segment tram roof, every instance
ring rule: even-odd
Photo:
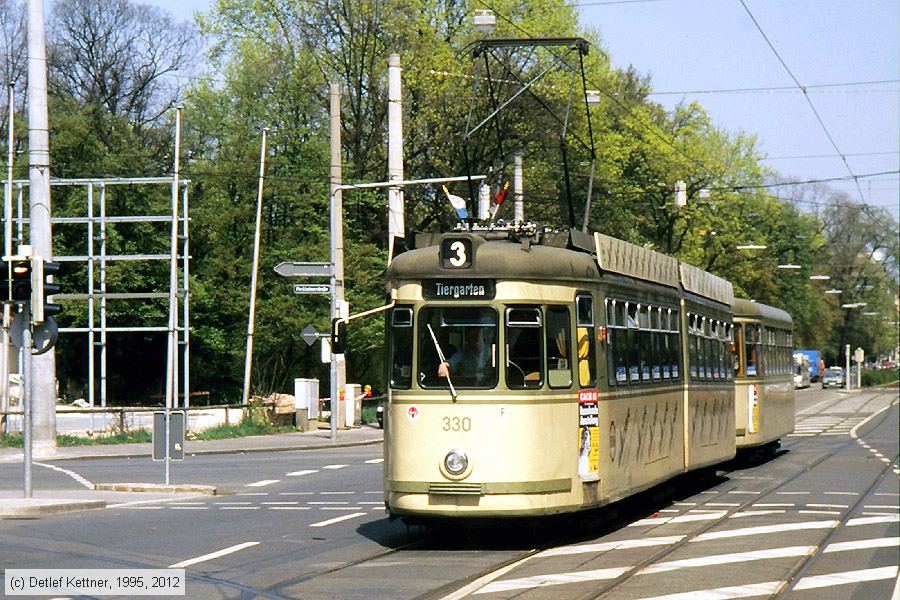
[[[394,259],[387,270],[387,279],[421,279],[437,277],[465,279],[474,278],[505,278],[550,281],[581,281],[598,279],[603,271],[687,291],[730,306],[734,299],[732,284],[726,280],[661,253],[599,233],[591,235],[575,230],[567,232],[548,232],[532,227],[526,231],[459,231],[442,234],[420,234],[415,242],[418,248],[401,254]],[[443,269],[440,253],[442,241],[455,238],[471,240],[474,255],[470,269]]]
[[[791,315],[782,309],[740,298],[735,298],[732,305],[733,314],[736,318],[753,319],[758,319],[764,322],[780,324],[790,327],[793,324]]]

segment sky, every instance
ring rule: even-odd
[[[847,180],[826,182],[831,189],[846,192],[852,200],[886,208],[900,220],[900,2],[892,0],[598,0],[580,0],[581,24],[599,32],[602,48],[617,68],[632,65],[639,73],[649,75],[655,93],[650,97],[669,109],[683,102],[699,102],[720,129],[754,135],[765,162],[784,178],[804,181],[843,178]],[[171,12],[178,19],[190,20],[196,12],[208,11],[213,0],[141,0]],[[773,192],[788,197],[790,188],[774,188]]]

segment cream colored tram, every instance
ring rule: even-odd
[[[735,299],[733,305],[735,335],[734,361],[735,381],[736,441],[738,448],[751,448],[777,444],[780,438],[794,430],[793,340],[791,315],[780,309],[742,299]]]
[[[689,470],[719,463],[734,456],[734,384],[730,367],[732,289],[730,283],[657,253],[599,234],[551,234],[529,226],[500,231],[448,233],[417,241],[418,248],[395,257],[386,275],[394,307],[387,313],[388,399],[385,409],[384,484],[386,505],[392,515],[410,517],[457,517],[543,515],[581,510],[625,497]],[[477,371],[454,358],[466,348],[483,359],[487,367]],[[446,361],[450,378],[439,373]]]

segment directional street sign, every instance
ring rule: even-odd
[[[310,323],[301,333],[301,338],[310,346],[312,346],[320,336],[320,335]]]
[[[333,265],[329,263],[303,262],[284,262],[277,265],[274,269],[277,274],[288,277],[330,277],[333,273]]]
[[[293,284],[293,292],[296,294],[327,294],[331,293],[331,286],[328,284]]]

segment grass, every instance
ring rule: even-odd
[[[274,434],[298,431],[293,426],[277,426],[265,423],[260,423],[251,419],[246,419],[238,424],[224,424],[216,426],[195,434],[190,434],[190,439],[201,440],[209,440],[226,439],[239,437]]]
[[[57,447],[63,447],[110,445],[132,443],[149,443],[152,439],[152,435],[149,431],[141,429],[122,434],[87,437],[64,434],[57,434]],[[0,447],[23,448],[23,435],[15,433],[0,435]]]

